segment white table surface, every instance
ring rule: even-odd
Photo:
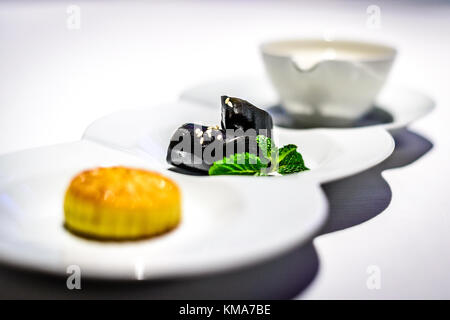
[[[124,293],[123,287],[106,283],[87,283],[81,293],[67,291],[64,279],[54,279],[15,271],[5,267],[0,268],[0,297],[39,297],[234,298],[344,298],[450,298],[450,127],[446,120],[450,118],[450,37],[450,4],[428,1],[419,2],[345,1],[316,3],[313,8],[309,2],[251,1],[186,1],[182,2],[82,1],[7,1],[0,4],[0,154],[79,139],[86,126],[100,116],[120,109],[146,107],[177,99],[182,90],[199,82],[231,76],[261,72],[262,64],[257,47],[260,42],[279,37],[306,36],[327,36],[378,40],[396,45],[400,53],[390,78],[390,82],[411,86],[427,93],[437,101],[437,107],[433,113],[397,135],[398,150],[386,162],[357,176],[323,186],[332,204],[330,224],[313,243],[261,265],[227,274],[186,280],[129,285]],[[73,30],[66,28],[68,4],[77,4],[81,10],[81,29]],[[381,8],[381,29],[366,28],[367,8],[371,3]],[[366,284],[369,275],[366,269],[373,264],[382,272],[379,290],[369,290]]]

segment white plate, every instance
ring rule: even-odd
[[[376,109],[368,115],[359,125],[371,124],[369,125],[381,127],[392,132],[402,128],[431,112],[434,108],[435,104],[431,98],[424,94],[414,90],[397,86],[393,86],[387,85],[380,94],[375,103]],[[198,103],[214,108],[217,108],[220,104],[220,96],[225,95],[241,97],[264,109],[269,109],[279,104],[278,96],[267,79],[263,74],[259,76],[247,76],[235,77],[202,84],[189,89],[185,91],[181,94],[181,99]]]
[[[82,141],[20,152],[0,157],[0,259],[8,264],[64,275],[68,266],[74,264],[80,266],[84,277],[112,279],[146,279],[210,273],[251,264],[281,253],[311,238],[320,228],[326,219],[326,200],[319,186],[320,183],[352,174],[372,166],[386,158],[393,151],[393,140],[385,131],[378,128],[362,129],[356,135],[344,130],[276,130],[277,139],[280,144],[294,143],[299,146],[311,171],[283,177],[241,177],[233,176],[201,177],[178,174],[167,170],[165,154],[170,135],[182,122],[218,123],[218,112],[188,103],[180,102],[149,110],[119,112],[98,120],[89,127]],[[183,219],[180,226],[166,235],[142,241],[121,243],[92,241],[75,236],[63,229],[62,205],[64,192],[72,176],[85,168],[118,164],[143,167],[164,172],[181,186],[183,193]]]
[[[147,110],[128,110],[114,113],[99,119],[89,126],[85,132],[83,138],[117,149],[133,153],[153,164],[167,168],[171,167],[166,162],[166,153],[169,140],[174,131],[182,124],[188,122],[209,125],[220,124],[220,107],[213,109],[195,103],[184,101],[179,101],[174,103],[154,107]],[[371,167],[385,159],[394,150],[394,142],[390,135],[383,129],[366,127],[352,130],[334,129],[321,129],[297,130],[278,128],[274,129],[274,140],[277,145],[296,144],[303,155],[307,166],[313,170],[296,175],[300,180],[306,176],[314,178],[318,183],[322,183],[341,178],[361,171]]]

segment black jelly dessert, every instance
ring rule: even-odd
[[[221,119],[221,123],[222,129],[230,129],[237,130],[239,129],[245,131],[254,129],[256,131],[256,135],[261,134],[271,138],[273,126],[272,118],[268,112],[258,108],[247,101],[242,99],[226,96],[222,96],[221,99],[222,108]]]
[[[222,112],[221,127],[217,126],[206,126],[199,124],[187,123],[178,128],[171,137],[167,153],[167,162],[177,167],[193,171],[207,173],[214,162],[236,153],[241,153],[248,152],[257,155],[261,152],[256,142],[256,136],[260,134],[270,137],[273,127],[271,116],[266,112],[241,99],[224,96],[222,96]]]
[[[255,154],[259,154],[259,149],[256,142],[255,136],[238,135],[236,136],[232,134],[227,138],[226,132],[218,128],[218,126],[212,126],[208,127],[191,123],[187,123],[178,128],[174,133],[171,138],[167,153],[166,161],[173,165],[181,168],[207,172],[212,164],[215,162],[233,154],[247,152]]]
[[[217,143],[223,145],[224,135],[223,131],[217,126],[213,126],[209,127],[197,124],[187,123],[177,129],[172,136],[168,148],[166,161],[173,165],[186,169],[191,169],[203,171],[207,171],[214,161],[205,161],[203,155],[207,147],[211,145],[211,149],[214,150]]]

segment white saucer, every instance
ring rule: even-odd
[[[324,129],[310,130],[275,130],[276,139],[279,144],[293,143],[299,146],[310,171],[283,177],[189,176],[169,171],[164,158],[170,135],[183,122],[192,122],[215,124],[219,119],[219,109],[214,110],[186,102],[179,102],[148,110],[125,111],[113,114],[94,122],[87,130],[82,141],[20,152],[0,157],[0,261],[18,266],[66,276],[67,267],[74,264],[80,266],[83,277],[111,279],[149,279],[184,276],[222,271],[255,263],[281,253],[312,238],[327,219],[327,202],[319,186],[320,183],[353,174],[377,164],[390,155],[394,146],[393,140],[385,130],[378,128],[360,128],[358,134],[345,130]],[[122,243],[92,241],[75,236],[63,228],[63,195],[71,177],[86,168],[121,164],[142,167],[160,171],[174,179],[181,187],[183,194],[183,221],[179,227],[165,235],[142,241]]]
[[[434,108],[435,104],[431,98],[424,94],[414,90],[397,86],[393,86],[387,85],[380,94],[375,103],[376,109],[364,119],[355,125],[360,126],[374,126],[381,127],[392,132],[402,128],[431,112]],[[212,108],[217,108],[220,104],[220,96],[225,95],[233,96],[242,98],[251,102],[255,105],[264,109],[275,110],[273,107],[279,104],[278,96],[267,79],[263,74],[259,76],[247,76],[235,77],[202,84],[184,91],[181,95],[181,100],[196,102]]]

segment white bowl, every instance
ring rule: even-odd
[[[348,125],[362,116],[371,109],[375,98],[384,84],[396,55],[396,51],[393,47],[362,42],[341,40],[331,41],[309,39],[266,42],[261,46],[261,50],[267,73],[279,95],[283,108],[291,115],[307,125],[316,126],[333,126]]]

